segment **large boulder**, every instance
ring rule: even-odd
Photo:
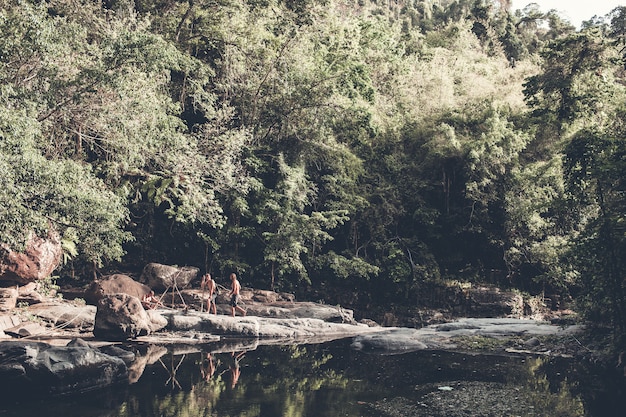
[[[149,263],[144,267],[139,281],[146,284],[151,288],[155,290],[165,290],[175,286],[179,289],[182,289],[186,287],[194,280],[198,277],[200,270],[196,267],[192,267],[188,266],[180,267],[165,265],[157,263]]]
[[[93,333],[96,338],[107,340],[125,340],[147,335],[162,328],[167,324],[166,320],[162,320],[159,314],[155,312],[148,314],[141,304],[141,302],[138,298],[125,294],[115,294],[105,296],[98,302]]]
[[[104,277],[93,282],[87,289],[85,293],[85,299],[89,304],[97,305],[98,301],[104,297],[104,296],[116,294],[126,294],[140,299],[141,300],[143,296],[149,293],[151,289],[146,285],[136,281],[128,275],[120,274],[112,274]]]
[[[44,343],[17,341],[6,341],[0,344],[0,379],[3,385],[2,393],[3,398],[7,398],[60,395],[87,392],[122,383],[128,383],[128,370],[123,360],[119,358],[104,354],[92,348],[83,346],[62,347],[54,346]]]
[[[49,277],[52,273],[60,264],[62,257],[62,251],[61,242],[59,236],[55,234],[52,234],[46,238],[42,238],[34,235],[29,236],[24,252],[17,252],[13,250],[6,244],[0,244],[0,281],[7,281],[12,283],[23,284],[40,280]]]

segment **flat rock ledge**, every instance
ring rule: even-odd
[[[181,333],[194,333],[198,335],[206,334],[221,337],[271,339],[291,340],[295,342],[318,340],[324,341],[383,331],[383,327],[371,327],[365,324],[353,323],[341,323],[329,322],[322,319],[301,317],[297,318],[280,318],[253,316],[235,317],[196,312],[184,312],[161,310],[158,312],[168,320],[167,331]]]
[[[364,334],[355,336],[351,345],[353,349],[382,354],[400,354],[420,350],[457,350],[459,338],[470,336],[490,338],[503,338],[518,337],[530,340],[540,336],[565,336],[576,333],[582,330],[582,326],[574,325],[563,327],[540,321],[504,318],[463,318],[450,323],[431,325],[420,329],[402,328],[387,328],[374,334]]]
[[[247,306],[247,317],[238,316],[232,317],[226,314],[227,310],[217,315],[190,309],[189,310],[166,308],[148,311],[151,316],[155,316],[167,323],[162,330],[152,332],[148,335],[129,339],[163,345],[169,345],[179,343],[203,343],[222,339],[243,338],[263,339],[259,342],[263,345],[266,338],[268,344],[283,343],[322,342],[380,331],[385,328],[378,326],[371,327],[355,321],[351,310],[339,307],[309,302],[278,302],[270,304],[254,303],[249,302]],[[9,313],[0,313],[0,341],[26,338],[45,342],[57,346],[63,346],[75,336],[99,345],[112,344],[117,340],[95,337],[93,333],[97,309],[92,305],[82,305],[62,300],[44,300],[43,302],[30,306],[27,311],[16,311]]]

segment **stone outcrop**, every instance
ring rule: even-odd
[[[199,268],[187,266],[181,267],[172,266],[155,263],[149,263],[144,268],[140,277],[139,281],[147,285],[156,291],[161,291],[173,287],[180,289],[187,287],[192,281],[199,277]]]
[[[162,315],[167,318],[168,323],[167,330],[174,332],[191,332],[214,335],[235,337],[280,339],[294,341],[311,340],[329,340],[354,336],[360,334],[376,332],[384,329],[379,327],[372,327],[362,324],[333,323],[314,318],[273,318],[253,316],[235,317],[190,311],[183,313],[175,311],[161,311]]]
[[[334,323],[357,324],[354,318],[352,310],[341,307],[310,302],[300,302],[296,303],[290,302],[277,302],[270,304],[249,302],[245,307],[249,315],[283,319],[296,318],[311,318]]]
[[[52,273],[60,264],[62,255],[62,249],[59,236],[55,234],[51,234],[48,238],[43,238],[32,235],[29,239],[23,252],[17,252],[8,247],[6,244],[0,244],[0,281],[7,281],[11,283],[24,284],[49,277]]]
[[[537,336],[564,335],[582,330],[580,326],[561,327],[538,321],[506,318],[463,318],[449,323],[433,325],[418,329],[402,328],[387,328],[375,334],[365,334],[356,336],[351,344],[354,349],[387,354],[397,354],[426,349],[431,350],[439,349],[452,350],[457,348],[457,338],[467,336],[477,336],[489,338],[500,338],[513,336],[531,338]]]
[[[157,312],[151,311],[150,313],[146,312],[138,298],[125,294],[114,294],[103,297],[98,303],[95,319],[93,333],[96,338],[107,340],[122,340],[133,339],[139,336],[144,336],[159,330],[168,324]]]
[[[89,286],[85,292],[85,300],[89,303],[95,305],[105,296],[116,294],[126,294],[140,299],[146,294],[150,293],[150,288],[146,285],[136,281],[130,276],[123,274],[112,274],[104,277],[95,281]]]
[[[128,382],[128,372],[127,367],[122,359],[101,353],[97,350],[87,346],[70,346],[60,347],[38,342],[6,341],[0,344],[0,377],[3,387],[3,398],[7,398],[62,395],[93,391],[105,387]]]

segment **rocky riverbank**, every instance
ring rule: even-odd
[[[381,326],[369,319],[355,320],[353,311],[338,305],[296,301],[294,295],[247,288],[241,292],[246,316],[231,317],[227,290],[217,296],[217,315],[206,312],[207,294],[193,283],[198,271],[177,269],[169,266],[150,265],[147,274],[138,281],[121,273],[108,276],[84,288],[68,288],[45,294],[36,283],[4,289],[0,312],[0,376],[17,395],[27,393],[46,395],[68,394],[137,381],[147,364],[154,362],[169,350],[211,344],[212,349],[250,350],[261,344],[286,344],[319,343],[337,339],[353,338],[352,348],[383,354],[397,354],[418,350],[482,351],[524,354],[584,356],[594,352],[579,342],[580,327],[563,321],[558,324],[524,318],[480,318],[444,319],[442,315],[432,314],[430,324],[413,328],[393,325]],[[139,298],[154,288],[158,291],[160,308],[144,309]],[[515,297],[511,300],[491,295],[488,301],[500,308],[509,305],[519,309]]]

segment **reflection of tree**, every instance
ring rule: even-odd
[[[174,355],[170,355],[171,362],[169,367],[166,366],[160,358],[159,362],[163,367],[163,368],[167,370],[169,374],[169,377],[165,384],[166,386],[171,382],[173,389],[174,385],[180,389],[183,389],[177,380],[177,374],[178,370],[185,359],[186,355],[182,355],[182,356],[176,365],[174,367]]]
[[[578,387],[569,381],[568,374],[549,358],[480,356],[441,352],[425,352],[394,356],[364,355],[340,346],[331,351],[324,345],[267,347],[246,351],[244,360],[238,363],[242,371],[235,389],[230,389],[232,382],[230,371],[236,357],[242,358],[242,354],[208,349],[197,354],[174,356],[167,371],[160,365],[147,369],[148,378],[143,378],[133,386],[127,401],[116,414],[125,417],[217,415],[221,417],[252,417],[262,415],[297,417],[309,415],[358,415],[362,407],[358,402],[371,403],[384,397],[402,397],[418,403],[422,396],[437,390],[437,386],[455,381],[469,381],[466,385],[474,387],[497,387],[499,394],[506,396],[513,392],[537,409],[550,410],[546,415],[580,417],[584,415],[583,404],[576,391]],[[170,369],[175,369],[176,384],[164,386],[164,382],[171,376]],[[556,377],[558,368],[564,374]],[[207,361],[210,356],[213,360],[213,366]]]
[[[129,400],[117,411],[120,417],[139,416],[129,410],[141,410],[142,416],[158,415],[162,416],[215,415],[218,409],[220,416],[239,416],[252,417],[261,415],[261,407],[273,409],[270,414],[292,417],[305,416],[310,405],[311,393],[324,389],[332,390],[335,394],[349,397],[349,394],[341,394],[349,382],[339,373],[325,366],[333,356],[316,346],[288,346],[271,348],[271,355],[264,355],[256,351],[249,352],[200,352],[200,356],[172,355],[168,363],[162,362],[149,378],[143,378],[136,385],[135,396],[131,392]],[[234,390],[229,388],[232,382],[230,370],[238,366],[243,370]],[[214,371],[208,361],[208,354],[213,359]],[[219,405],[223,403],[228,403],[227,412]],[[344,401],[341,397],[330,402]],[[207,381],[208,372],[214,372]],[[325,415],[336,415],[331,411]],[[246,359],[242,362],[244,353]]]
[[[559,381],[552,382],[548,377],[551,358],[537,357],[535,358],[527,358],[525,367],[526,373],[520,372],[512,373],[511,377],[518,379],[525,376],[525,381],[519,385],[526,391],[526,395],[533,399],[536,409],[549,410],[553,410],[553,416],[570,416],[572,417],[585,415],[585,409],[581,398],[576,395],[576,387],[569,382],[567,378],[564,378]]]

